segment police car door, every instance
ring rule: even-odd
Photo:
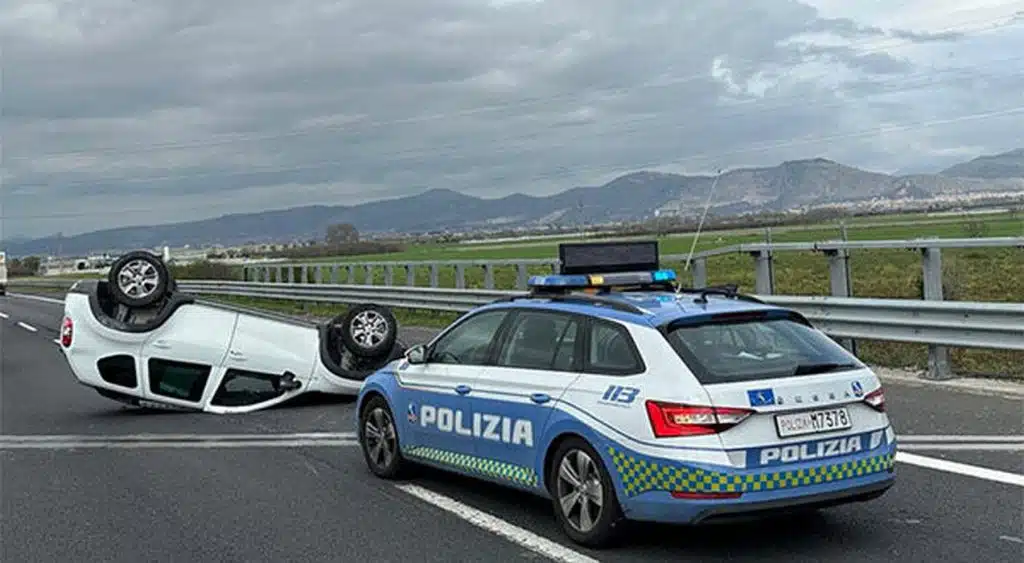
[[[477,377],[473,390],[474,430],[477,458],[502,462],[498,466],[501,473],[495,477],[523,483],[524,477],[531,485],[537,462],[539,444],[553,409],[569,386],[578,376],[581,317],[558,311],[519,308],[510,321],[495,359],[495,365]]]
[[[404,365],[396,372],[401,389],[396,396],[396,415],[407,432],[403,438],[407,445],[428,448],[423,454],[434,460],[448,453],[473,455],[473,412],[470,399],[473,395],[472,384],[482,371],[486,370],[501,328],[508,315],[508,309],[491,309],[471,314],[459,320],[432,342],[427,350],[425,363]]]

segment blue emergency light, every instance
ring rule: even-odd
[[[620,272],[604,274],[582,274],[560,275],[532,276],[528,281],[528,286],[536,287],[561,288],[565,289],[574,288],[600,288],[670,282],[676,280],[676,274],[674,270],[657,270],[644,272]]]

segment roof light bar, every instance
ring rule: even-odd
[[[543,287],[568,289],[573,288],[594,288],[637,285],[670,282],[676,280],[676,274],[674,270],[657,270],[642,272],[623,272],[603,274],[548,275],[544,276],[532,276],[528,281],[528,287]]]

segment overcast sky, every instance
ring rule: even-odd
[[[313,204],[350,204],[444,187],[487,198],[513,193],[548,194],[580,185],[595,185],[637,169],[695,172],[821,156],[883,172],[935,170],[959,161],[1024,145],[1024,0],[805,0],[273,0],[1,0],[3,149],[2,236],[38,236]]]

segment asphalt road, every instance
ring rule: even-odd
[[[1019,474],[1024,473],[1024,451],[938,450],[968,443],[928,445],[916,436],[1024,435],[1024,404],[1021,400],[887,382],[887,395],[893,420],[907,452],[924,457],[928,467],[899,462],[897,487],[873,503],[834,509],[815,516],[697,529],[657,526],[632,526],[623,547],[597,553],[570,544],[556,527],[548,504],[502,488],[426,470],[400,486],[370,476],[355,445],[309,446],[292,439],[233,448],[223,441],[204,448],[88,448],[0,449],[0,562],[275,561],[493,561],[544,560],[537,550],[561,556],[563,561],[703,561],[707,560],[864,561],[1016,561],[1024,555],[1024,486],[990,480],[978,467]],[[201,435],[246,434],[347,433],[354,429],[351,403],[345,400],[311,401],[247,415],[225,416],[185,413],[142,413],[116,404],[75,383],[55,342],[62,305],[10,295],[0,300],[0,439],[16,436],[131,436],[154,433]],[[934,460],[955,461],[970,467],[934,468]],[[404,337],[415,342],[429,335],[413,328]]]

